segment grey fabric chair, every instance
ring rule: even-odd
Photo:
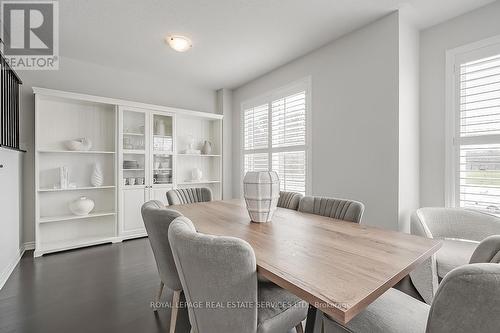
[[[207,202],[212,201],[212,191],[208,188],[185,188],[181,189],[176,189],[170,190],[166,193],[168,204],[171,205],[184,204],[202,202]]]
[[[463,333],[476,332],[489,333],[500,332],[500,267],[498,263],[500,259],[500,236],[490,236],[479,244],[471,259],[471,264],[467,264],[454,269],[446,275],[439,287],[431,306],[393,288],[390,289],[344,326],[325,316],[324,325],[326,333],[366,332],[377,333],[453,333]]]
[[[165,285],[173,291],[173,295],[170,326],[170,332],[174,333],[178,312],[178,308],[182,286],[175,264],[168,239],[168,229],[172,221],[176,218],[182,215],[176,211],[165,208],[162,202],[156,200],[152,200],[143,204],[141,211],[143,219],[151,246],[152,248],[161,282],[159,290],[154,301],[155,303],[159,302]],[[155,307],[154,311],[158,310]]]
[[[364,211],[364,207],[363,203],[356,201],[343,199],[312,196],[305,196],[300,201],[298,211],[324,216],[356,223],[360,223]]]
[[[431,257],[416,269],[410,273],[411,281],[423,299],[430,304],[437,290],[439,281],[452,269],[468,263],[479,242],[491,235],[500,234],[500,218],[492,215],[471,210],[455,208],[428,207],[419,209],[411,215],[410,230],[411,234],[429,238],[441,239],[443,244],[436,254]]]
[[[257,279],[256,262],[254,251],[248,243],[240,239],[229,237],[219,237],[197,233],[191,221],[185,217],[179,217],[173,221],[169,229],[169,238],[174,258],[184,290],[187,303],[193,305],[188,307],[189,316],[193,333],[210,333],[233,332],[243,333],[268,332],[284,333],[296,326],[298,332],[302,331],[301,321],[305,319],[307,312],[307,304],[294,295],[271,283],[258,283]]]
[[[293,192],[280,191],[280,193],[277,205],[278,207],[296,210],[298,209],[299,203],[301,199],[303,196],[301,193]]]

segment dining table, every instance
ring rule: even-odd
[[[170,206],[191,220],[198,232],[214,235],[237,237],[249,243],[255,252],[258,274],[299,297],[309,303],[305,333],[313,333],[317,309],[341,324],[346,324],[380,296],[406,276],[421,263],[433,255],[441,247],[441,241],[417,236],[373,226],[377,221],[364,221],[360,224],[279,207],[275,211],[270,222],[256,223],[251,221],[244,200],[235,199]]]

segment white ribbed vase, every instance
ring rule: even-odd
[[[93,169],[90,180],[91,184],[95,187],[99,187],[103,185],[103,172],[101,167],[100,164],[96,163],[95,162]]]
[[[262,171],[260,172],[247,172],[244,178],[243,183],[244,196],[246,203],[249,215],[252,221],[261,223],[271,221],[273,215],[276,209],[279,196],[280,187],[279,178],[276,172],[272,171]]]

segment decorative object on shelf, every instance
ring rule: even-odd
[[[103,173],[102,168],[99,163],[95,163],[93,167],[93,171],[92,172],[90,181],[93,187],[98,187],[103,185]]]
[[[166,126],[164,120],[155,120],[155,134],[158,135],[165,136],[166,134]]]
[[[84,196],[83,196],[71,202],[70,201],[69,207],[70,211],[75,215],[79,216],[83,216],[87,215],[93,210],[95,205],[94,201]]]
[[[132,149],[133,147],[133,145],[131,143],[131,139],[128,137],[124,137],[123,140],[123,149]]]
[[[60,189],[64,189],[68,188],[69,180],[69,172],[68,167],[64,166],[63,166],[59,168],[59,183]]]
[[[195,149],[195,140],[193,136],[191,135],[190,134],[187,138],[187,147],[185,151],[185,154],[193,155],[197,155],[201,154],[201,150],[197,149]]]
[[[123,169],[138,169],[139,167],[139,163],[135,160],[124,160],[123,163]]]
[[[155,173],[153,176],[153,183],[156,184],[170,184],[172,181],[172,177],[171,173],[167,171],[167,172],[162,171],[162,172]]]
[[[213,146],[211,142],[207,140],[205,140],[202,149],[202,154],[207,155],[211,154]]]
[[[157,170],[160,168],[160,162],[156,161],[154,163],[154,169]]]
[[[250,171],[246,173],[243,183],[244,196],[250,218],[254,222],[267,222],[271,221],[273,215],[279,198],[280,184],[279,178],[276,172],[272,171],[266,171],[254,172]]]
[[[90,150],[92,146],[92,142],[90,139],[86,138],[77,138],[79,139],[65,141],[66,148],[72,151],[88,151]]]
[[[132,177],[128,177],[127,180],[127,185],[135,185],[136,183],[136,178]]]
[[[200,181],[202,178],[203,174],[201,169],[197,168],[193,168],[191,172],[191,181]]]
[[[136,184],[139,185],[143,185],[145,184],[145,180],[144,177],[140,177],[136,178]]]
[[[173,142],[172,137],[160,136],[157,136],[153,137],[153,149],[156,151],[160,151],[171,152],[173,149]]]

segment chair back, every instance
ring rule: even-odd
[[[166,209],[161,201],[152,200],[143,204],[141,211],[143,220],[154,255],[161,281],[171,289],[177,291],[182,289],[182,287],[175,264],[168,239],[168,229],[172,221],[176,218],[183,215],[173,210]]]
[[[168,234],[174,257],[179,273],[188,306],[189,318],[194,333],[213,333],[228,332],[255,333],[257,329],[257,282],[256,261],[254,251],[248,243],[240,239],[229,237],[219,237],[197,233],[191,221],[183,216],[174,220],[171,225]]]
[[[500,265],[491,263],[479,263],[460,266],[449,272],[442,281],[435,296],[431,306],[427,323],[426,333],[468,333],[472,332],[493,333],[499,332],[500,324]]]
[[[493,263],[500,264],[500,235],[493,235],[488,237],[481,241],[473,253],[470,260],[470,264],[477,263]]]
[[[363,203],[356,201],[343,199],[323,197],[313,196],[305,196],[300,201],[298,211],[324,216],[356,223],[360,223],[364,211],[364,207]]]
[[[207,202],[212,201],[212,191],[208,188],[185,188],[181,189],[177,189],[169,190],[166,195],[169,205],[185,204],[192,203],[203,202]]]
[[[296,210],[298,209],[299,203],[301,199],[303,196],[301,193],[293,192],[280,191],[279,197],[277,205],[278,207]]]
[[[452,238],[470,240],[479,242],[491,235],[500,234],[500,218],[493,215],[476,211],[458,208],[428,207],[417,209],[411,218],[411,233],[413,234],[437,238]]]

